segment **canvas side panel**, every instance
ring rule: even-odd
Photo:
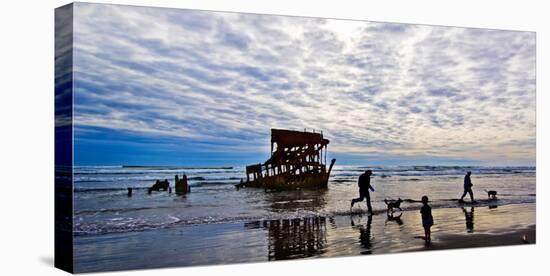
[[[55,267],[73,273],[73,268],[73,122],[73,17],[73,5],[69,4],[55,9],[55,254]]]

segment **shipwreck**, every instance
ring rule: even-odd
[[[332,159],[327,171],[326,162],[329,140],[324,138],[322,133],[302,131],[285,130],[281,129],[271,129],[271,157],[263,163],[246,166],[246,181],[242,180],[238,187],[254,187],[279,190],[286,189],[309,188],[326,188],[331,171],[336,159]]]

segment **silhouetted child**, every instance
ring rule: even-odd
[[[425,239],[426,243],[430,243],[431,241],[431,229],[430,229],[433,224],[433,219],[431,211],[431,207],[428,204],[428,197],[423,195],[422,200],[423,205],[420,211],[421,212],[422,220],[422,224],[424,229],[425,235]]]

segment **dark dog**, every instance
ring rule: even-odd
[[[393,212],[395,208],[396,209],[403,210],[400,208],[400,204],[404,201],[400,198],[397,199],[399,200],[393,201],[389,201],[386,199],[384,199],[384,201],[387,206],[387,211],[389,212]]]
[[[493,190],[488,190],[490,191],[484,190],[486,191],[488,195],[488,199],[491,200],[496,200],[497,198],[497,191]]]

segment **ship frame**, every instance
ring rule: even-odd
[[[267,190],[281,190],[305,188],[327,188],[331,171],[336,159],[332,159],[328,171],[326,164],[329,140],[323,137],[323,132],[317,132],[299,131],[280,129],[271,129],[271,157],[263,163],[246,166],[246,181],[241,180],[240,187],[250,187],[263,188]]]

